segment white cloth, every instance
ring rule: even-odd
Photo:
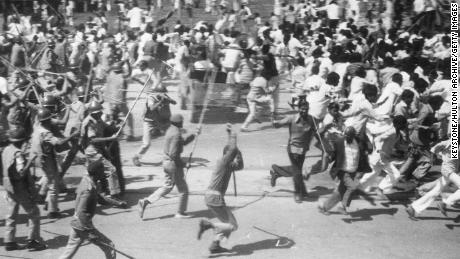
[[[358,168],[359,160],[359,148],[358,144],[356,140],[353,140],[350,144],[345,141],[344,146],[345,151],[343,164],[341,170],[348,172],[356,172]]]
[[[328,95],[332,88],[330,85],[323,83],[319,88],[317,91],[313,91],[308,94],[307,95],[307,100],[309,103],[309,114],[315,118],[321,120],[322,120],[327,113],[327,108],[331,99],[328,96]]]
[[[128,11],[128,12],[126,16],[129,20],[129,27],[132,28],[140,28],[142,23],[142,14],[143,10],[141,8],[135,7]]]

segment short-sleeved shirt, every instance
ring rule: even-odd
[[[99,153],[103,153],[103,151],[105,147],[103,143],[96,143],[94,144],[89,142],[92,138],[95,138],[104,137],[104,131],[106,126],[104,122],[100,120],[97,120],[93,119],[90,115],[83,120],[81,133],[84,138],[88,141],[87,145],[85,149],[85,155],[89,156],[93,156]]]
[[[374,111],[371,103],[362,95],[356,98],[353,102],[350,108],[341,114],[345,117],[348,117],[345,122],[345,127],[351,127],[355,128],[356,132],[361,132],[367,121],[371,117],[377,117]]]

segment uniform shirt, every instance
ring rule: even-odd
[[[95,228],[92,222],[92,218],[94,217],[97,205],[97,194],[96,185],[92,179],[88,176],[84,175],[81,180],[76,192],[77,196],[75,202],[75,209],[74,218],[71,222],[72,228],[79,230],[90,230]]]
[[[25,50],[23,46],[18,44],[14,44],[11,51],[11,59],[10,59],[12,64],[17,67],[24,67],[25,65]]]
[[[88,116],[82,121],[81,137],[87,141],[85,144],[84,142],[85,154],[90,156],[103,153],[105,148],[104,143],[90,143],[91,138],[97,138],[104,137],[104,132],[106,125],[102,120],[96,120],[90,116]]]
[[[80,101],[76,101],[71,104],[69,108],[70,109],[69,114],[68,122],[67,123],[64,132],[65,135],[68,136],[70,135],[72,130],[75,129],[80,130],[81,128],[82,123],[85,117],[85,114],[87,109],[86,104]]]
[[[167,122],[168,122],[171,115],[170,107],[169,105],[169,101],[167,101],[169,98],[166,94],[162,93],[156,93],[152,94],[149,94],[148,99],[147,97],[145,105],[144,116],[143,114],[144,121]],[[165,99],[162,104],[158,105],[159,104],[161,99]]]
[[[181,154],[183,151],[183,147],[192,141],[195,137],[195,135],[190,135],[184,139],[181,133],[181,129],[176,126],[172,125],[167,129],[165,135],[164,158],[175,162],[181,162],[181,157],[180,159]]]
[[[56,163],[56,157],[55,146],[59,143],[59,138],[56,136],[58,131],[54,130],[47,129],[40,125],[37,126],[39,127],[35,127],[32,137],[32,143],[31,143],[33,151],[32,153],[39,155],[40,161],[44,164],[48,162]]]

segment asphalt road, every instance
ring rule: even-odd
[[[272,129],[266,120],[261,124],[252,125],[253,132],[239,134],[239,144],[244,156],[246,168],[237,175],[239,197],[233,197],[233,182],[229,185],[227,204],[232,207],[240,227],[223,246],[233,249],[237,258],[457,258],[459,254],[460,226],[459,209],[451,210],[447,219],[433,208],[421,215],[421,220],[416,222],[409,220],[404,209],[405,203],[381,201],[374,206],[363,200],[353,200],[350,216],[337,215],[325,216],[319,213],[316,208],[317,204],[331,193],[335,185],[327,174],[315,175],[307,184],[309,192],[317,196],[299,205],[293,202],[291,179],[280,179],[275,188],[269,187],[268,169],[272,163],[287,164],[288,160],[285,150],[288,129]],[[213,218],[204,203],[202,193],[206,188],[212,168],[226,141],[225,125],[228,114],[217,114],[220,121],[206,124],[199,139],[193,159],[193,165],[187,178],[192,193],[188,210],[194,217],[190,219],[173,219],[178,203],[175,191],[166,199],[160,201],[146,210],[144,222],[139,219],[137,209],[137,200],[146,196],[162,184],[162,170],[160,166],[163,137],[154,140],[150,149],[142,160],[143,167],[132,166],[131,158],[141,142],[121,142],[124,171],[128,182],[126,198],[131,206],[127,210],[112,208],[100,207],[94,221],[97,228],[112,239],[118,249],[135,258],[204,258],[208,256],[207,248],[212,240],[211,232],[206,233],[201,241],[195,240],[199,219],[205,217]],[[67,240],[74,203],[72,195],[61,197],[60,209],[66,217],[56,220],[46,220],[46,212],[42,211],[41,233],[49,248],[45,251],[30,253],[25,251],[7,252],[0,250],[0,258],[57,258],[62,252]],[[75,258],[103,258],[102,252],[92,245],[84,245]],[[71,187],[78,185],[84,166],[73,166],[64,181]],[[283,84],[281,99],[281,113],[289,113],[286,102],[291,94],[286,89],[287,84]],[[26,237],[26,218],[21,214],[17,235],[21,242]],[[134,108],[136,135],[141,136],[140,112],[141,104]],[[319,152],[315,147],[307,155],[306,167],[317,161]],[[257,230],[254,226],[283,237],[279,242],[277,237]],[[175,97],[176,89],[175,82],[170,82],[171,97]],[[172,112],[180,112],[188,117],[189,111],[179,111],[175,106]],[[186,122],[185,127],[193,130],[197,126]],[[1,212],[5,211],[5,201],[0,199]],[[130,90],[139,90],[140,85],[130,85]],[[183,154],[187,157],[192,147],[188,146]],[[130,92],[129,99],[134,100],[136,92]],[[235,128],[239,126],[242,120],[235,119]],[[0,232],[4,231],[2,220]]]

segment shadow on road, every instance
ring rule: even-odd
[[[348,213],[352,217],[350,218],[341,219],[346,223],[351,223],[361,221],[371,221],[373,220],[373,216],[384,215],[389,215],[393,216],[399,210],[396,208],[388,208],[390,209],[382,208],[378,208],[374,209],[363,209]]]
[[[241,244],[237,245],[232,248],[232,252],[235,254],[230,255],[226,255],[230,257],[233,256],[239,256],[250,255],[259,250],[278,249],[288,249],[295,245],[295,242],[291,239],[287,238],[283,238],[279,239],[273,238],[275,239],[267,239],[251,243],[245,244]],[[215,256],[210,257],[212,258],[216,258],[221,256],[217,255]]]
[[[460,224],[445,224],[445,225],[448,229],[452,230],[457,227],[460,227]]]

